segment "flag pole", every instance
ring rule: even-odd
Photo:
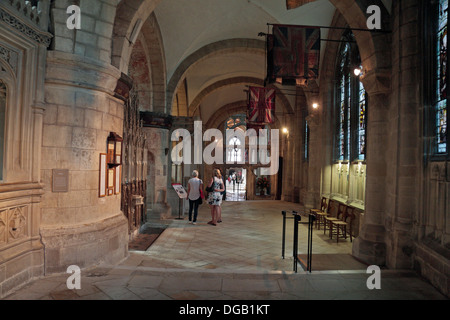
[[[321,26],[316,26],[300,25],[280,24],[267,23],[268,26],[271,26],[276,25],[282,27],[292,27],[309,28],[326,29],[345,30],[357,31],[370,32],[388,33],[392,33],[392,31],[376,29],[369,29],[357,28],[341,27]]]

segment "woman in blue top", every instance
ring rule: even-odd
[[[208,200],[207,198],[208,203],[211,207],[211,212],[212,220],[207,223],[216,226],[217,222],[217,218],[219,213],[220,206],[222,203],[222,192],[225,190],[221,174],[218,169],[214,169],[212,178],[208,186],[213,188],[213,191],[208,193]]]

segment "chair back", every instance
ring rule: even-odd
[[[333,211],[335,207],[336,203],[335,201],[330,199],[328,205],[327,211],[325,211],[329,214],[327,215],[332,215]]]
[[[320,210],[323,212],[325,212],[327,208],[328,204],[327,203],[327,198],[323,197],[321,201],[321,205]]]
[[[347,222],[351,225],[353,221],[354,221],[356,217],[355,212],[356,209],[352,207],[347,207],[345,221]]]
[[[339,204],[338,210],[336,218],[340,219],[344,221],[345,221],[345,218],[347,210],[347,206],[344,204]]]

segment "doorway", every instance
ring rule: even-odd
[[[226,171],[225,182],[226,186],[226,196],[225,200],[228,201],[235,202],[242,201],[246,201],[247,181],[247,170],[243,168],[227,168]]]

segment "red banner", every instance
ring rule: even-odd
[[[274,122],[275,106],[275,101],[276,93],[275,89],[262,88],[256,87],[250,87],[249,92],[249,100],[247,118],[247,122],[251,125],[255,125],[270,124]]]
[[[307,80],[312,80],[317,79],[319,75],[320,53],[321,43],[320,39],[321,35],[320,28],[297,26],[274,25],[272,35],[268,35],[267,39],[268,59],[268,80],[271,82],[278,82],[283,83],[284,80],[290,80],[298,84],[306,83]]]

